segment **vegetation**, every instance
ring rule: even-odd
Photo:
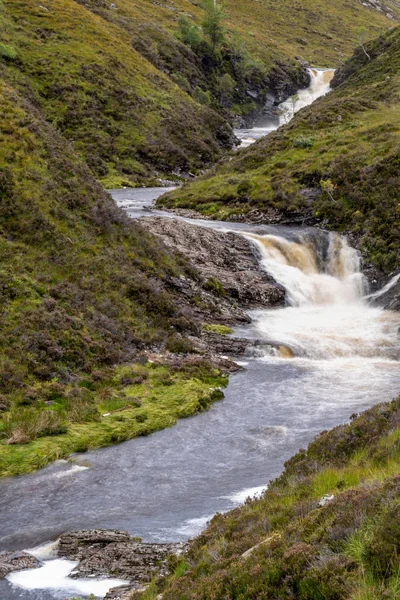
[[[304,71],[293,57],[298,56],[317,64],[336,66],[341,58],[348,55],[361,28],[370,37],[387,28],[393,22],[375,9],[367,8],[356,0],[340,0],[334,3],[321,0],[317,13],[314,0],[303,1],[294,7],[292,0],[254,2],[247,0],[239,3],[233,0],[225,2],[224,15],[207,0],[203,6],[193,4],[188,0],[152,2],[123,0],[113,3],[97,0],[44,0],[40,3],[29,0],[8,0],[0,6],[0,68],[2,78],[40,109],[44,117],[67,138],[104,186],[137,185],[154,182],[157,177],[188,172],[196,174],[231,148],[233,141],[229,122],[234,114],[247,115],[263,104],[267,88],[284,96],[305,83]],[[400,12],[393,7],[394,18]]]
[[[143,231],[137,222],[128,220],[98,184],[67,142],[44,120],[36,109],[3,81],[0,85],[0,256],[0,304],[1,324],[0,347],[0,475],[26,472],[71,452],[116,442],[172,424],[177,418],[204,408],[216,397],[209,389],[223,383],[218,373],[200,357],[190,367],[181,356],[179,368],[171,366],[152,370],[150,366],[121,368],[117,365],[138,361],[146,363],[146,349],[159,350],[165,348],[182,353],[193,349],[184,337],[199,331],[201,324],[193,322],[190,301],[181,299],[176,283],[182,275],[196,280],[199,276]]]
[[[0,449],[0,476],[20,475],[44,466],[55,459],[66,458],[70,454],[121,442],[139,436],[147,435],[157,430],[172,426],[180,418],[184,418],[207,409],[211,403],[224,397],[219,386],[226,386],[226,378],[201,359],[194,362],[172,366],[158,365],[154,363],[134,364],[105,369],[81,381],[79,387],[71,385],[63,386],[54,381],[35,389],[42,394],[35,398],[35,406],[21,407],[17,405],[5,414],[0,424],[0,434],[7,437]]]
[[[264,213],[266,221],[271,217],[275,220],[318,222],[337,231],[351,231],[360,238],[363,250],[368,259],[387,273],[398,264],[400,248],[398,225],[399,214],[398,191],[400,184],[399,170],[400,110],[400,28],[396,27],[355,51],[354,55],[335,76],[333,92],[297,114],[293,121],[249,148],[235,154],[195,182],[166,196],[161,203],[170,207],[176,206],[194,209],[217,218],[231,218],[238,214]]]
[[[353,415],[352,423],[320,434],[307,450],[302,450],[286,464],[284,473],[269,485],[268,489],[260,499],[248,499],[243,506],[223,515],[217,515],[204,533],[194,540],[183,564],[179,563],[174,574],[166,580],[159,582],[152,598],[162,591],[164,600],[213,600],[235,598],[242,600],[295,598],[301,600],[374,600],[386,598],[393,600],[399,598],[400,546],[400,436],[398,425],[400,414],[400,399],[379,405],[359,416]]]
[[[231,328],[224,325],[216,324],[209,324],[207,323],[203,325],[203,327],[204,331],[208,332],[215,333],[222,335],[228,335],[234,332]]]

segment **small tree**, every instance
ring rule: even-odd
[[[219,85],[220,99],[221,104],[227,103],[232,97],[233,92],[235,88],[235,82],[231,75],[226,72],[219,81]]]
[[[368,33],[365,27],[359,27],[357,30],[357,41],[363,52],[369,61],[370,59],[371,61],[371,57],[367,51],[365,47],[365,43],[367,42],[368,38]]]
[[[224,40],[224,32],[223,22],[225,15],[223,7],[217,4],[216,0],[203,0],[202,6],[205,11],[205,17],[202,23],[203,30],[210,42],[213,52],[215,52],[219,45],[221,45]]]
[[[189,46],[193,49],[199,45],[201,41],[201,37],[199,27],[189,22],[185,17],[181,16],[178,21],[179,31],[179,37],[181,41]]]

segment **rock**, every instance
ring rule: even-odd
[[[206,290],[208,282],[217,281],[221,286],[221,294],[218,301],[228,298],[243,307],[248,308],[270,307],[283,305],[285,300],[285,290],[271,276],[261,269],[257,255],[256,247],[245,237],[235,232],[214,230],[185,222],[181,220],[156,217],[143,217],[141,221],[142,226],[152,233],[162,238],[165,244],[182,254],[203,276]]]
[[[41,565],[40,561],[33,556],[25,552],[0,552],[0,579],[4,578],[10,573],[16,571],[27,569],[37,568]]]
[[[95,530],[82,530],[65,533],[60,536],[58,548],[58,556],[66,558],[70,560],[80,560],[87,556],[89,547],[92,552],[97,549],[101,549],[112,543],[122,543],[131,541],[128,532],[117,530],[109,530],[97,529]]]
[[[336,496],[332,495],[326,494],[326,495],[322,497],[319,501],[317,506],[319,507],[323,507],[327,504],[331,502],[335,497]]]
[[[382,285],[382,293],[378,291],[370,296],[370,302],[372,305],[379,306],[387,310],[400,311],[400,279],[396,281],[394,277],[392,280],[393,285],[389,286],[390,282],[386,283],[387,287],[386,291],[383,291],[385,289]]]
[[[129,585],[124,586],[120,586],[116,588],[112,588],[106,595],[103,600],[131,600],[132,593],[136,591],[145,591],[145,587],[140,587],[136,585]]]
[[[94,547],[89,547],[78,565],[69,576],[75,578],[99,576],[111,576],[125,579],[133,583],[142,584],[150,581],[155,571],[161,575],[167,574],[167,560],[170,555],[182,553],[186,546],[185,544],[156,544],[136,542],[122,542],[107,544],[104,548]]]
[[[124,589],[116,587],[108,598],[119,598],[118,594],[132,591],[132,586],[137,586],[149,582],[156,571],[162,576],[168,573],[167,560],[172,554],[179,555],[186,549],[187,544],[183,543],[158,544],[144,543],[135,540],[131,540],[127,532],[116,530],[82,530],[63,534],[60,538],[58,548],[58,556],[80,561],[71,574],[71,578],[92,577],[117,577],[129,581],[131,585]]]

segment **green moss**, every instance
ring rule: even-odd
[[[203,326],[204,331],[210,332],[217,333],[221,335],[228,335],[234,332],[233,331],[230,327],[228,327],[223,325],[204,323]]]

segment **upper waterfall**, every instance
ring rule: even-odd
[[[253,128],[235,129],[235,134],[241,142],[240,147],[242,148],[247,147],[272,132],[282,125],[288,123],[299,110],[311,104],[318,98],[326,94],[330,91],[330,83],[334,75],[334,69],[321,69],[309,68],[310,84],[308,88],[300,90],[288,99],[277,106],[272,112],[274,114],[266,114],[260,117]]]

